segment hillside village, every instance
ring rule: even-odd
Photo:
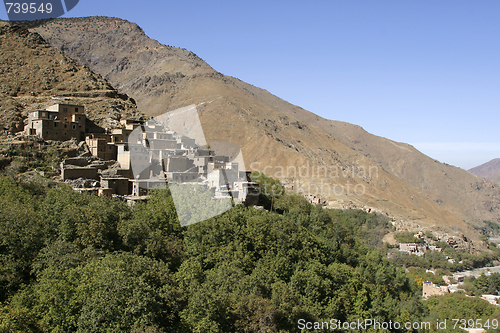
[[[228,156],[218,155],[213,151],[197,147],[195,140],[174,132],[159,122],[130,119],[120,119],[117,126],[113,128],[103,128],[95,124],[86,117],[85,107],[81,105],[68,104],[66,100],[49,106],[42,110],[36,110],[29,113],[24,129],[19,135],[50,141],[61,141],[74,140],[79,144],[80,150],[78,156],[64,159],[60,165],[60,179],[72,186],[74,190],[82,192],[94,192],[101,196],[112,197],[119,197],[131,204],[141,200],[147,200],[149,189],[165,187],[166,182],[203,184],[212,190],[214,199],[230,198],[246,205],[258,205],[258,185],[250,180],[250,171],[239,170],[239,164],[231,161]],[[458,244],[470,252],[475,252],[474,247],[469,240],[443,233],[441,238],[452,246]],[[432,245],[400,244],[400,251],[421,256],[428,250],[435,250]],[[316,196],[302,193],[310,203],[326,206],[327,202]],[[403,222],[393,219],[393,224],[398,231],[416,229],[421,226],[400,228]],[[373,207],[362,207],[364,211],[382,213]],[[356,209],[350,203],[337,208],[344,209]],[[285,190],[294,191],[293,185],[285,184]]]
[[[165,186],[166,182],[203,184],[212,190],[214,198],[231,198],[246,205],[258,205],[258,185],[250,180],[250,171],[240,170],[240,166],[228,157],[197,146],[195,140],[174,132],[156,120],[119,119],[114,127],[106,128],[98,126],[87,118],[85,107],[81,105],[68,104],[69,98],[49,106],[42,110],[36,110],[29,113],[23,131],[18,135],[50,141],[61,141],[74,140],[79,144],[80,150],[77,156],[64,159],[60,165],[60,178],[79,192],[94,192],[101,196],[112,197],[119,197],[132,204],[139,200],[147,200],[149,189]],[[463,248],[472,254],[477,250],[468,239],[443,233],[438,237],[453,246]],[[428,250],[434,250],[432,246],[423,247],[416,244],[400,244],[401,251],[421,256]],[[421,229],[421,226],[403,225],[406,221],[394,219],[392,222],[397,231]],[[311,203],[326,206],[327,202],[318,196],[301,193]],[[351,202],[335,208],[346,209],[357,209]],[[368,212],[383,213],[372,207],[361,207]],[[285,190],[294,191],[293,184],[285,184]]]
[[[154,120],[149,121],[126,119],[119,120],[121,127],[104,129],[97,126],[87,126],[88,121],[84,106],[60,103],[56,103],[44,109],[30,112],[22,135],[46,140],[63,141],[75,139],[83,150],[79,156],[65,159],[61,164],[61,180],[71,184],[76,191],[95,192],[105,197],[117,196],[131,203],[141,200],[146,200],[149,189],[160,188],[167,182],[203,184],[212,190],[215,199],[226,198],[249,205],[255,205],[258,201],[258,185],[250,180],[250,172],[239,169],[238,163],[230,161],[228,156],[216,155],[214,151],[198,147],[195,140],[171,131],[161,123]]]

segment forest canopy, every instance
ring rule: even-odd
[[[381,248],[380,235],[390,226],[384,217],[356,210],[350,211],[330,210],[309,204],[298,197],[281,192],[268,199],[273,211],[262,210],[238,205],[223,214],[186,227],[180,225],[169,190],[156,190],[147,202],[130,207],[118,199],[78,193],[66,186],[33,182],[18,182],[8,177],[0,177],[0,332],[299,332],[298,321],[327,321],[334,319],[345,321],[370,318],[380,321],[420,321],[433,314],[421,299],[421,288],[403,269],[387,259]]]

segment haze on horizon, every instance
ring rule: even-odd
[[[500,3],[495,1],[472,2],[464,1],[375,2],[371,1],[346,2],[336,1],[299,2],[295,1],[212,2],[194,1],[175,2],[154,0],[148,2],[83,0],[65,17],[114,16],[137,23],[147,35],[164,44],[185,48],[194,52],[217,70],[267,90],[281,98],[328,119],[344,121],[362,126],[368,132],[394,140],[409,143],[424,153],[442,162],[468,169],[500,156],[500,138],[498,134],[498,123],[500,119],[500,43]],[[7,19],[6,11],[1,11],[0,18]]]

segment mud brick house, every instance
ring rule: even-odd
[[[86,116],[83,106],[67,104],[55,104],[48,107],[44,110],[38,110],[30,112],[28,119],[28,123],[25,127],[25,134],[30,135],[34,135],[46,140],[63,141],[75,138],[80,141],[84,140],[86,129]]]

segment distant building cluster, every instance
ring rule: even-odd
[[[450,292],[448,286],[441,286],[431,283],[433,282],[428,281],[424,281],[423,284],[423,298],[427,298],[431,296],[435,296],[444,295]]]
[[[420,244],[414,243],[399,243],[399,250],[400,252],[404,252],[408,254],[420,256],[420,257],[424,256],[427,251],[432,250],[430,251],[442,252],[442,249],[436,246],[430,245],[427,243]]]
[[[497,306],[499,306],[500,298],[500,296],[496,295],[482,295],[481,298],[488,301],[491,304]]]
[[[110,129],[97,133],[88,133],[86,125],[87,119],[82,105],[56,104],[45,109],[30,112],[24,134],[40,137],[45,140],[54,140],[61,141],[73,139],[86,142],[91,155],[103,161],[117,161],[119,166],[109,175],[102,173],[114,163],[90,161],[88,157],[66,159],[61,165],[61,175],[64,181],[82,178],[98,180],[90,190],[96,190],[101,196],[111,196],[115,195],[136,197],[147,195],[149,189],[157,188],[167,182],[186,183],[196,183],[205,185],[213,191],[214,199],[231,197],[234,201],[257,205],[258,197],[258,184],[251,182],[248,170],[239,170],[239,164],[231,161],[228,156],[216,155],[211,150],[198,147],[194,139],[179,134],[154,121],[147,122],[127,119],[120,120],[121,128]]]
[[[442,249],[436,246],[429,244],[424,236],[423,232],[419,232],[413,235],[415,239],[419,239],[423,241],[422,243],[399,243],[399,251],[402,252],[413,255],[416,255],[421,257],[424,256],[427,251],[431,251],[442,252]]]
[[[318,196],[310,194],[304,194],[304,196],[311,204],[316,205],[320,204],[319,205],[325,206],[329,203],[327,201]]]

